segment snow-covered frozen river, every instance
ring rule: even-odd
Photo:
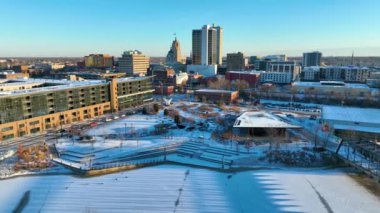
[[[377,212],[380,207],[380,200],[340,170],[303,170],[297,169],[248,171],[236,173],[222,173],[204,169],[193,168],[182,166],[164,165],[162,166],[152,167],[89,178],[81,178],[70,176],[45,176],[23,177],[0,181],[0,212],[11,212],[17,205],[25,192],[30,190],[30,198],[24,212],[182,212],[336,212]]]

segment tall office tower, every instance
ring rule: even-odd
[[[113,57],[107,54],[91,54],[89,55],[84,57],[85,66],[91,68],[101,68],[112,67],[114,62]]]
[[[243,53],[239,52],[237,53],[228,53],[227,56],[227,71],[240,71],[244,70],[246,65],[246,61]]]
[[[223,42],[222,44],[223,38],[223,29],[219,26],[214,28],[216,29],[216,37],[217,49],[216,53],[217,51],[217,64],[220,65],[222,64],[222,49],[223,45],[222,47]]]
[[[166,63],[172,64],[175,63],[183,63],[182,56],[181,58],[181,53],[180,44],[176,37],[175,39],[172,43],[171,49],[169,51],[166,57]]]
[[[135,75],[144,76],[147,72],[147,70],[149,67],[150,58],[142,54],[140,51],[136,50],[131,50],[129,51],[125,51],[122,56],[119,60],[119,72],[125,72],[126,74],[131,76]]]
[[[197,65],[201,64],[202,45],[202,30],[193,30],[192,33],[192,64],[197,64]]]
[[[192,54],[193,64],[204,65],[218,65],[222,64],[222,39],[223,29],[218,26],[214,26],[206,25],[199,29],[193,30],[192,35]]]
[[[105,67],[113,67],[114,63],[114,57],[106,54],[103,58],[104,58],[104,63]]]
[[[303,61],[302,65],[303,67],[316,66],[320,66],[321,64],[322,53],[317,51],[313,52],[303,53]]]

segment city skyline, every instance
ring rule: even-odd
[[[231,5],[228,1],[218,1],[214,0],[202,1],[197,0],[186,3],[169,0],[147,2],[135,2],[115,0],[111,1],[89,0],[75,1],[71,0],[61,1],[24,1],[20,4],[9,0],[5,0],[2,4],[3,11],[0,15],[1,20],[7,20],[3,24],[4,31],[0,36],[0,57],[81,57],[93,53],[105,53],[118,57],[126,50],[137,49],[152,57],[165,57],[175,34],[181,43],[182,55],[190,56],[192,30],[207,24],[215,24],[224,28],[223,57],[228,53],[241,51],[246,55],[286,54],[290,56],[302,56],[302,53],[316,50],[323,52],[323,56],[349,56],[354,52],[356,56],[378,56],[380,52],[380,30],[376,25],[376,20],[380,20],[380,14],[376,12],[380,6],[380,2],[368,0],[364,1],[352,0],[315,1],[289,0],[284,1],[276,0],[257,0],[253,1],[241,0]]]

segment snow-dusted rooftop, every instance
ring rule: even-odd
[[[338,124],[334,124],[333,127],[334,129],[339,130],[353,130],[361,132],[374,133],[380,133],[380,127],[376,128],[377,127],[371,127],[359,125],[348,125]]]
[[[337,66],[332,65],[328,66],[311,66],[314,68],[318,68],[333,69],[333,68],[338,69],[342,69],[357,70],[361,70],[366,69],[366,70],[370,69],[368,67],[352,66],[353,65],[345,66]],[[307,66],[306,68],[308,68]]]
[[[345,107],[335,106],[323,106],[323,111],[322,109],[323,116],[322,118],[326,120],[345,121],[349,122],[366,123],[370,123],[378,125],[380,129],[380,109],[368,108]]]
[[[32,88],[32,89],[17,90],[13,91],[6,91],[0,92],[0,97],[8,96],[25,94],[30,93],[34,93],[50,91],[61,90],[85,86],[104,84],[108,84],[106,80],[92,80],[76,81],[72,81],[64,79],[59,80],[47,79],[34,79],[32,78],[28,79],[6,80],[6,84],[18,85],[22,86],[23,85],[38,83],[43,84],[49,84],[49,86]],[[118,78],[118,82],[123,82],[136,81],[143,80],[150,77],[127,77],[125,78]]]
[[[13,81],[12,85],[13,84],[17,84],[21,86],[27,84],[35,83],[48,84],[52,85],[53,86],[39,87],[30,89],[20,90],[10,91],[0,92],[0,97],[7,96],[17,95],[31,93],[43,92],[48,91],[57,90],[61,90],[78,87],[83,86],[93,85],[104,84],[107,82],[105,81],[101,80],[97,80],[75,81],[63,80],[41,79],[17,79],[17,81]]]
[[[283,121],[279,118],[269,113],[262,111],[256,111],[252,112],[246,112],[237,118],[234,124],[234,127],[241,128],[300,128],[300,126],[293,125],[285,122]]]
[[[118,78],[118,82],[124,82],[135,81],[144,80],[148,78],[152,78],[148,76],[138,76],[136,77],[130,77]]]
[[[0,74],[5,75],[11,74],[15,74],[15,71],[11,70],[3,70],[5,71],[1,71]]]
[[[237,92],[235,91],[226,90],[210,89],[198,89],[200,90],[196,90],[196,92],[207,93],[221,93],[230,94],[234,92]]]
[[[250,71],[226,71],[229,73],[245,74],[259,75],[260,74],[266,71],[260,71],[252,70]]]
[[[335,81],[323,81],[319,82],[295,82],[292,84],[293,86],[312,87],[340,87],[353,88],[370,89],[367,84],[353,83],[346,83],[338,82],[343,85],[341,85],[337,84],[339,83]],[[327,83],[331,83],[332,84],[327,84]],[[335,83],[336,85],[333,84]]]

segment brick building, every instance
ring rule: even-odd
[[[245,81],[252,87],[254,87],[258,84],[260,80],[260,76],[261,72],[259,71],[252,71],[248,72],[242,71],[229,71],[225,74],[225,78],[230,81],[238,80]]]
[[[218,103],[222,102],[228,104],[235,102],[238,98],[239,96],[238,91],[223,90],[209,89],[199,89],[201,90],[196,90],[194,93],[194,99],[197,101],[212,103]]]

